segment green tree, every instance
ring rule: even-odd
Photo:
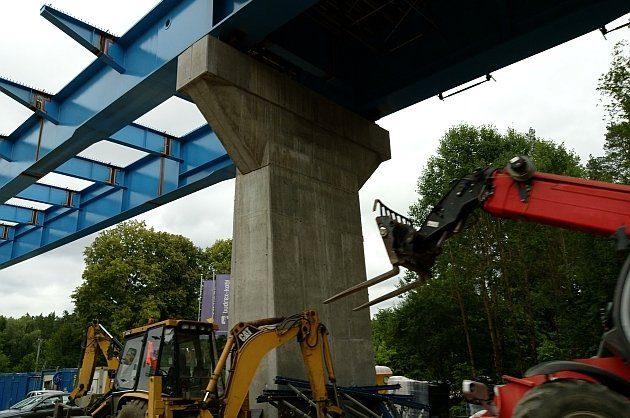
[[[9,360],[9,371],[31,371],[35,370],[35,364],[37,347],[40,339],[43,335],[41,330],[36,328],[34,318],[28,314],[18,319],[9,318],[4,329],[1,334],[0,343],[0,350]]]
[[[27,314],[19,318],[12,318],[0,317],[0,372],[15,372],[38,371],[44,368],[69,367],[76,367],[81,350],[82,328],[74,326],[74,315],[64,312],[63,318],[58,317],[54,314],[33,316]],[[39,347],[39,357],[37,353]]]
[[[229,274],[231,271],[232,239],[218,239],[212,246],[203,250],[202,260],[206,270],[211,275],[207,276],[210,277],[213,272],[217,274]]]
[[[64,311],[62,316],[57,318],[53,330],[45,336],[44,342],[42,346],[45,364],[49,367],[77,367],[81,352],[81,346],[83,342],[85,327],[86,324],[78,319],[76,315]]]
[[[152,228],[147,228],[143,222],[132,221],[123,223],[112,229],[101,233],[84,252],[86,267],[83,273],[83,282],[72,295],[75,306],[75,312],[79,320],[86,323],[97,317],[112,332],[119,335],[124,330],[144,324],[151,318],[158,320],[169,318],[197,318],[199,283],[202,273],[201,250],[185,237],[156,231]]]
[[[8,356],[1,352],[0,353],[0,373],[5,373],[10,371],[11,360],[10,360]]]
[[[587,165],[592,177],[604,180],[630,184],[630,49],[626,43],[621,42],[614,46],[613,58],[610,69],[599,79],[598,91],[602,94],[605,108],[608,114],[608,122],[604,148],[605,153],[604,157],[591,157]]]

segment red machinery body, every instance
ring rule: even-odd
[[[535,172],[528,183],[518,182],[505,172],[498,170],[492,174],[493,191],[482,206],[485,211],[500,218],[523,219],[529,221],[600,235],[612,235],[621,227],[625,227],[625,234],[630,236],[630,186],[614,184],[551,174]],[[527,196],[525,202],[520,198],[523,188]]]
[[[510,418],[519,402],[528,391],[537,386],[559,379],[578,379],[598,383],[602,383],[588,374],[569,371],[561,371],[556,373],[536,375],[520,378],[505,375],[501,378],[508,383],[495,387],[495,395],[493,402],[497,410],[497,415],[487,411],[481,418]],[[630,381],[630,366],[621,359],[617,357],[611,357],[599,358],[579,359],[573,361],[595,366],[614,374],[627,381]]]
[[[483,210],[499,218],[519,219],[599,235],[611,236],[615,234],[630,236],[630,186],[614,184],[551,174],[535,172],[526,183],[514,180],[513,176],[502,170],[496,170],[491,177],[492,191],[483,203]],[[552,373],[531,375],[521,378],[501,376],[506,383],[496,387],[493,402],[496,410],[486,412],[482,417],[493,418],[510,418],[521,400],[534,387],[560,379],[578,379],[605,385],[591,374],[563,370]],[[630,383],[630,365],[619,356],[572,360],[576,362],[594,366]]]

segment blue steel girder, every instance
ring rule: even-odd
[[[0,91],[15,100],[22,105],[32,110],[37,115],[55,124],[58,124],[58,116],[59,110],[57,102],[52,99],[50,94],[34,88],[26,86],[11,80],[0,78]]]
[[[92,233],[186,195],[235,176],[235,168],[213,131],[206,125],[177,140],[180,145],[172,159],[162,155],[149,154],[119,171],[125,174],[116,180],[118,187],[103,183],[96,183],[75,194],[73,206],[56,205],[44,211],[37,211],[34,216],[31,209],[5,205],[0,206],[0,220],[20,223],[14,227],[0,228],[0,269]],[[87,164],[88,160],[77,157],[72,160]]]
[[[95,27],[87,23],[65,14],[49,6],[43,6],[40,13],[46,19],[84,47],[97,56],[97,57],[120,73],[124,73],[123,56],[122,49],[116,42],[116,37],[104,30]]]
[[[120,186],[124,182],[125,172],[125,168],[119,167],[114,165],[96,161],[87,158],[79,157],[74,157],[62,164],[53,171],[56,173],[73,177],[83,180],[114,187]]]
[[[125,34],[119,38],[47,6],[42,7],[40,14],[98,57],[56,95],[48,95],[7,80],[0,81],[0,90],[36,112],[7,137],[0,138],[0,200],[5,201],[16,195],[51,204],[51,208],[37,215],[42,225],[21,222],[14,227],[0,227],[0,269],[129,218],[152,208],[235,175],[233,164],[209,127],[203,127],[180,139],[131,123],[173,95],[190,100],[175,91],[177,56],[197,40],[209,33],[220,38],[233,38],[237,33],[240,46],[252,45],[313,5],[317,0],[163,0]],[[125,168],[117,167],[76,156],[79,152],[102,139],[147,152],[147,156]],[[71,205],[60,205],[60,197],[50,189],[48,196],[35,182],[51,171],[91,181],[93,185],[73,194]],[[37,102],[44,100],[44,108],[40,109]]]
[[[37,225],[41,225],[41,211],[36,209],[6,204],[2,204],[0,207],[0,220],[20,224]]]
[[[171,158],[179,153],[179,144],[176,138],[172,135],[133,123],[124,127],[120,130],[109,137],[108,141],[133,148],[147,153],[164,156]]]
[[[77,191],[74,190],[61,188],[53,186],[36,183],[35,182],[17,195],[18,198],[51,205],[68,206],[76,206],[76,199]]]

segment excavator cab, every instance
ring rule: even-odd
[[[198,399],[202,398],[214,365],[216,345],[213,324],[193,321],[177,320],[167,320],[131,330],[125,334],[125,342],[115,380],[115,390],[123,392],[129,391],[140,392],[149,391],[149,381],[151,376],[161,376],[163,383],[163,393],[169,397],[187,399]]]

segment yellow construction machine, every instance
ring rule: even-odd
[[[311,386],[313,413],[318,418],[343,415],[335,390],[335,403],[329,399],[326,385],[328,380],[335,387],[335,377],[330,352],[326,328],[320,321],[316,311],[306,311],[300,314],[284,318],[272,318],[239,323],[230,332],[221,355],[217,357],[214,325],[210,323],[184,320],[165,320],[125,332],[125,342],[112,389],[102,401],[84,412],[92,417],[97,418],[232,418],[249,415],[246,399],[250,385],[260,362],[267,353],[291,340],[298,341]],[[225,382],[222,377],[228,361],[229,373]]]
[[[123,345],[107,331],[98,321],[95,320],[86,327],[84,343],[83,344],[79,371],[76,385],[69,397],[76,405],[84,409],[89,407],[90,403],[94,400],[94,396],[88,396],[91,388],[98,359],[98,352],[101,352],[107,363],[108,377],[104,390],[107,394],[111,389],[112,379],[119,365],[119,356]]]

